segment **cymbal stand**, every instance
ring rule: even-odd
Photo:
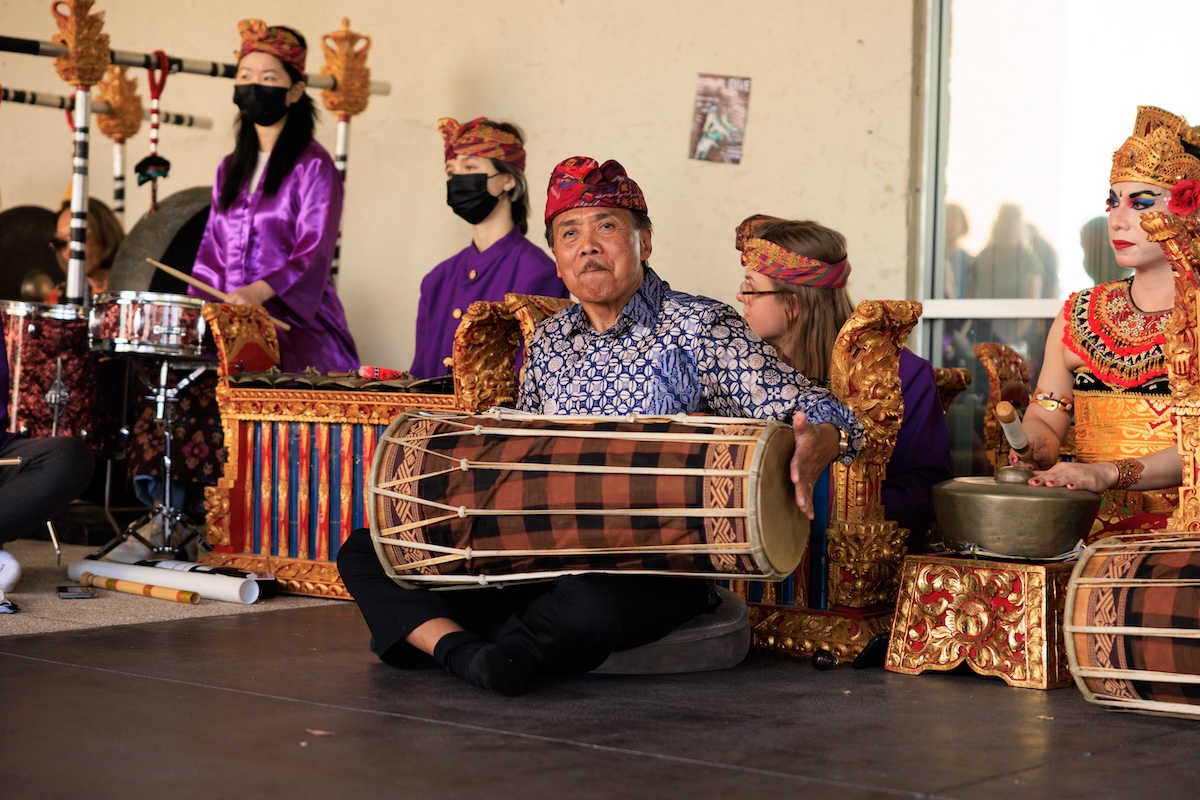
[[[67,406],[71,400],[71,396],[62,379],[63,357],[61,353],[57,356],[56,365],[56,375],[55,379],[47,390],[45,398],[52,415],[51,436],[58,436],[58,423]]]
[[[155,402],[155,420],[160,423],[163,433],[163,454],[162,458],[164,495],[162,503],[147,514],[134,521],[119,535],[92,557],[101,558],[128,538],[136,539],[157,555],[176,557],[183,553],[185,547],[200,536],[203,532],[182,510],[172,505],[172,462],[171,447],[174,410],[178,393],[208,369],[208,365],[200,365],[173,386],[169,385],[170,360],[164,357],[159,366],[158,385],[149,385],[152,393],[144,398]],[[141,529],[159,519],[163,530],[163,544],[156,545],[141,534]],[[181,536],[180,542],[173,544],[173,535],[177,530]]]

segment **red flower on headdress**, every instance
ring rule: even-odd
[[[1192,215],[1200,204],[1200,183],[1189,179],[1184,179],[1177,183],[1171,190],[1171,197],[1168,203],[1168,210],[1173,214],[1183,216]]]

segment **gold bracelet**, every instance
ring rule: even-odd
[[[1061,399],[1055,399],[1052,392],[1046,392],[1038,387],[1030,398],[1030,403],[1036,403],[1048,411],[1060,410],[1069,413],[1073,410],[1073,398],[1069,397],[1065,397]]]
[[[1118,473],[1117,480],[1111,488],[1115,490],[1127,490],[1138,481],[1145,467],[1144,463],[1135,459],[1120,459],[1112,462],[1117,467]]]

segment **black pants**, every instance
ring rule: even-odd
[[[0,453],[2,457],[23,457],[21,466],[0,466],[0,543],[43,531],[47,521],[58,514],[88,486],[94,466],[94,457],[82,441],[73,437],[55,437],[13,440]]]
[[[586,672],[601,665],[611,652],[629,649],[660,639],[684,622],[709,609],[710,585],[704,579],[593,574],[562,577],[543,583],[446,591],[401,588],[386,575],[373,547],[368,529],[359,529],[342,544],[337,563],[344,584],[356,601],[372,634],[373,649],[385,662],[402,667],[428,665],[430,661],[403,640],[422,623],[441,617],[453,619],[465,628],[502,644],[513,644],[525,649],[546,672]]]

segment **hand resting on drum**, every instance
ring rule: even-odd
[[[813,492],[816,481],[827,466],[839,454],[839,432],[831,422],[815,425],[809,422],[803,411],[798,411],[793,418],[793,430],[795,437],[795,448],[790,467],[790,475],[795,488],[796,504],[810,520],[814,519]]]

